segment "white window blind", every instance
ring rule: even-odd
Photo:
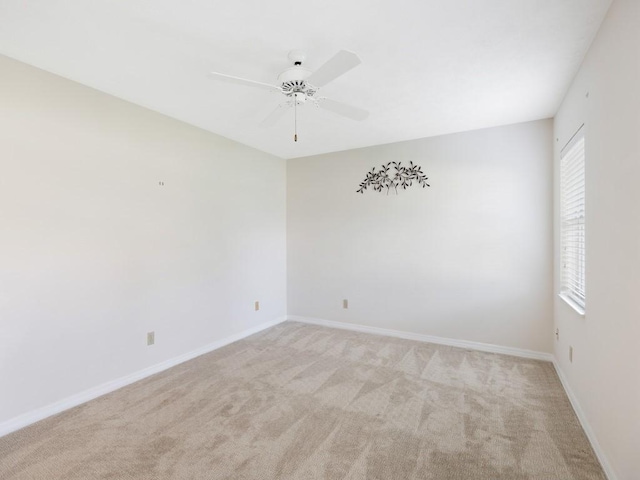
[[[585,309],[585,143],[583,127],[579,130],[561,152],[560,178],[561,202],[561,290],[560,295],[580,313],[584,313]]]

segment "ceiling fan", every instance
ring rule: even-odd
[[[340,51],[324,64],[313,72],[301,65],[307,57],[302,51],[294,50],[288,53],[289,60],[293,63],[293,67],[284,70],[277,78],[277,84],[273,85],[233,76],[217,72],[211,72],[210,75],[213,79],[262,89],[282,94],[286,97],[282,103],[261,122],[260,126],[267,127],[273,125],[293,106],[294,112],[294,141],[297,141],[297,107],[303,105],[308,102],[314,105],[350,119],[361,121],[368,117],[369,113],[365,110],[317,95],[319,89],[361,63],[360,59],[355,53],[344,50]]]

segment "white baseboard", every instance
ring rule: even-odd
[[[555,358],[553,364],[558,376],[584,431],[601,465],[608,480],[619,480],[600,445],[594,432],[576,396],[570,386],[567,379]]]
[[[287,320],[329,327],[387,336],[405,339],[438,344],[493,353],[496,353],[520,357],[553,362],[554,358],[553,354],[529,350],[470,341],[414,333],[383,328],[333,321],[315,318],[289,315]]]
[[[99,385],[56,402],[26,413],[4,422],[0,423],[0,437],[56,414],[74,407],[140,380],[207,353],[237,341],[285,321],[287,317],[280,317],[274,320],[267,322],[214,342],[197,349],[154,365],[117,379]]]

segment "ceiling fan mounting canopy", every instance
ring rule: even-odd
[[[306,55],[303,51],[299,50],[291,50],[288,55],[289,60],[295,65],[301,65],[304,61],[306,59]]]

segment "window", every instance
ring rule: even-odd
[[[560,210],[561,232],[561,287],[560,296],[582,315],[585,311],[585,142],[583,125],[563,149],[560,158],[560,191],[561,201]]]

